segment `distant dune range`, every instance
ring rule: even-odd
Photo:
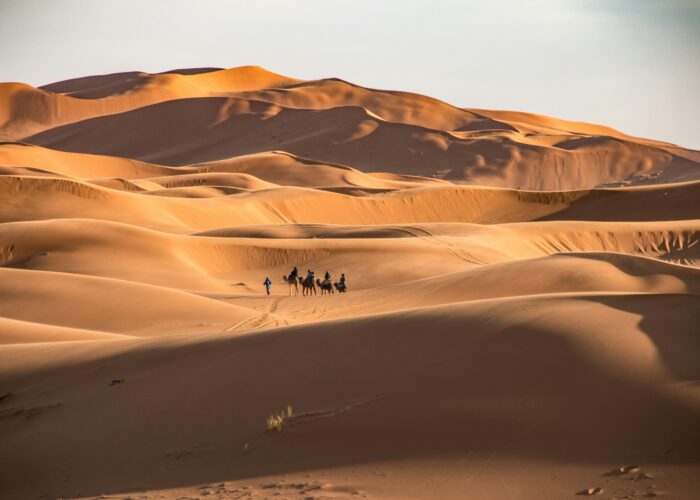
[[[254,66],[205,72],[157,74],[131,73],[82,78],[54,84],[38,89],[21,84],[3,84],[1,91],[0,138],[37,144],[60,150],[119,156],[170,165],[183,165],[224,159],[245,154],[283,150],[304,158],[350,166],[366,172],[378,171],[425,176],[484,185],[525,189],[580,189],[606,184],[640,184],[697,180],[700,154],[673,145],[631,137],[609,128],[520,113],[462,109],[416,94],[368,89],[336,79],[302,81],[278,75]]]
[[[230,69],[194,68],[156,74],[134,72],[78,78],[36,88],[20,83],[0,83],[0,208],[0,498],[244,498],[569,498],[578,493],[616,499],[655,495],[691,499],[700,488],[700,152],[591,125],[525,113],[461,108],[418,94],[364,88],[335,78],[303,81],[250,66]],[[294,267],[348,276],[349,293],[296,297],[281,277]],[[267,431],[266,418],[285,411],[281,431]],[[272,279],[272,296],[265,296],[262,281]]]

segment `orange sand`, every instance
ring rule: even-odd
[[[38,88],[0,83],[0,166],[0,498],[323,498],[558,499],[583,494],[616,499],[659,495],[692,499],[700,489],[700,202],[700,153],[662,142],[635,138],[605,127],[523,113],[464,109],[417,94],[370,89],[335,79],[302,82],[255,67],[185,70],[165,74],[127,73],[81,78]],[[281,279],[293,267],[348,275],[349,293],[297,297]],[[283,414],[281,430],[267,431],[267,417]],[[272,296],[262,295],[265,276],[272,278]]]

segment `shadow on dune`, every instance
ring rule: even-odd
[[[134,71],[75,78],[53,83],[40,87],[43,91],[65,94],[75,98],[88,99],[99,99],[121,94],[136,89],[150,80],[153,75],[143,72]],[[192,75],[216,71],[222,68],[188,68],[186,69],[178,69],[162,72],[156,74],[169,74]]]
[[[192,75],[206,73],[214,72],[223,70],[225,68],[209,67],[203,67],[199,68],[188,68],[176,69],[162,72],[157,74],[169,74]]]
[[[568,258],[573,257],[590,261],[603,262],[613,266],[626,275],[640,278],[655,279],[662,276],[675,278],[682,282],[685,288],[682,292],[694,295],[700,294],[700,269],[665,261],[669,253],[663,254],[658,258],[653,258],[642,255],[632,255],[624,253],[620,253],[601,251],[573,252],[555,253],[550,256],[556,258]],[[688,258],[688,253],[693,253],[695,249],[682,247],[671,252],[679,259]],[[689,242],[695,241],[689,238]]]
[[[684,171],[683,176],[697,171],[697,162],[655,147],[617,140],[609,147],[623,148],[613,165],[627,172],[620,177],[608,163],[591,152],[556,148],[534,142],[518,141],[498,131],[488,130],[469,135],[408,123],[387,121],[353,101],[336,103],[333,107],[307,108],[241,97],[195,97],[165,101],[119,113],[77,121],[52,128],[23,139],[27,142],[65,151],[112,155],[176,166],[220,160],[234,156],[279,150],[320,161],[348,165],[364,172],[379,171],[415,175],[501,187],[556,190],[596,186],[602,183],[620,181],[638,173],[639,159],[644,157],[657,170]],[[90,91],[81,91],[86,97],[114,86],[119,93],[129,82],[118,81]],[[543,177],[542,172],[560,170],[568,173]],[[581,181],[568,181],[581,176]]]
[[[668,369],[685,377],[697,377],[697,337],[693,323],[700,301],[696,296],[631,295],[625,296],[546,297],[477,302],[280,329],[248,336],[217,338],[198,343],[141,343],[117,355],[95,355],[88,344],[67,346],[75,352],[76,363],[4,381],[2,390],[18,394],[12,405],[22,406],[61,402],[61,406],[29,421],[1,421],[2,482],[11,494],[83,495],[192,485],[218,480],[250,479],[266,475],[415,458],[455,458],[470,452],[576,462],[642,460],[648,463],[661,460],[661,452],[680,441],[691,442],[699,420],[696,408],[663,395],[664,383],[636,347],[646,336],[655,342]],[[297,413],[332,409],[351,401],[367,400],[378,396],[382,398],[335,416],[284,429],[280,434],[264,434],[266,416],[291,404]],[[619,331],[599,329],[621,316],[616,310],[641,314],[640,330],[624,325]],[[627,356],[642,362],[641,373],[626,373]],[[700,459],[697,453],[675,458],[683,462]],[[182,460],[171,458],[179,449],[187,452]],[[126,381],[113,388],[109,380],[122,378]],[[253,451],[244,452],[244,443],[254,443]],[[624,351],[608,350],[608,341]],[[28,479],[43,477],[41,485]]]
[[[77,78],[54,83],[39,88],[45,91],[64,94],[74,98],[85,99],[96,99],[103,98],[125,93],[135,89],[149,81],[149,74],[138,72],[124,72],[118,73]]]
[[[693,295],[666,295],[659,304],[652,305],[652,311],[646,301],[639,301],[629,296],[619,296],[597,297],[593,300],[611,308],[640,315],[639,328],[654,344],[665,367],[679,379],[685,382],[698,383],[700,379],[700,364],[697,359],[700,354],[700,331],[697,327],[697,321],[700,316],[700,297]],[[689,323],[680,322],[678,317],[681,313],[697,319]],[[698,422],[700,425],[700,414]]]
[[[656,186],[652,188],[624,189],[596,189],[585,193],[567,207],[555,213],[536,219],[540,221],[561,220],[616,221],[652,221],[691,220],[700,218],[700,205],[697,201],[700,194],[700,182],[689,182],[680,184]]]

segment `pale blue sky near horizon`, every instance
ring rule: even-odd
[[[700,0],[436,0],[429,2],[386,0],[197,0],[0,0],[0,81],[21,81],[37,86],[74,77],[128,71],[159,72],[178,68],[259,65],[272,71],[304,79],[337,77],[368,87],[411,91],[429,95],[461,107],[517,110],[607,125],[633,135],[671,142],[700,150]]]

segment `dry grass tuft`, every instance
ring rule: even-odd
[[[293,410],[291,405],[287,405],[286,410],[284,410],[278,414],[274,414],[270,415],[267,419],[267,430],[270,432],[281,432],[282,428],[286,420],[293,416]]]

